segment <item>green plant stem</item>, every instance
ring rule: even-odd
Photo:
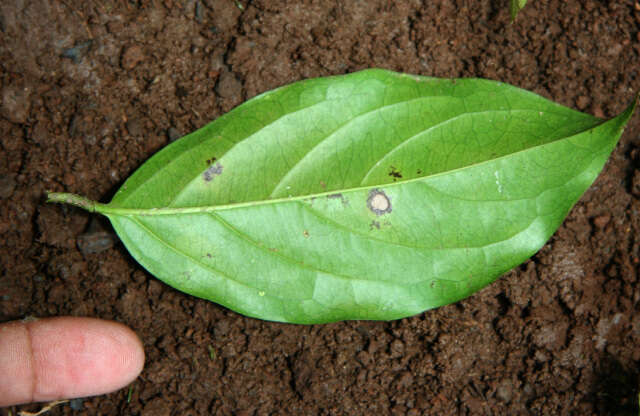
[[[86,210],[90,212],[95,212],[99,211],[97,208],[105,205],[96,202],[89,199],[76,194],[68,193],[48,192],[47,197],[47,202],[61,203],[70,204],[81,208]]]

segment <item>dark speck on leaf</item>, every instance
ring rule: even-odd
[[[337,193],[335,194],[330,194],[326,196],[328,200],[329,199],[338,199],[343,203],[341,204],[346,205],[348,204],[348,200],[346,199],[342,193]]]
[[[367,201],[367,207],[374,213],[379,216],[385,214],[392,212],[392,207],[390,199],[382,190],[378,189],[372,189],[369,194]]]
[[[223,170],[223,166],[219,163],[214,164],[216,165],[212,165],[208,168],[207,168],[203,174],[203,178],[205,182],[209,182],[213,180],[214,177],[220,175]]]
[[[393,166],[390,167],[390,173],[389,171],[388,176],[392,177],[395,182],[396,179],[400,179],[403,177],[401,173]]]
[[[212,159],[207,159],[206,162],[207,165],[210,165],[216,161],[218,159],[215,157],[210,158]]]
[[[370,225],[370,230],[375,229],[373,228],[380,229],[380,223],[378,221],[374,220],[373,219]]]

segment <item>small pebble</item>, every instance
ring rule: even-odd
[[[505,379],[499,385],[496,392],[496,396],[504,402],[509,403],[512,399],[513,394],[513,390],[512,381]]]
[[[232,72],[224,71],[220,76],[216,85],[215,90],[218,95],[224,98],[228,98],[239,99],[242,91],[242,85],[238,80]]]
[[[14,191],[16,186],[16,182],[13,176],[2,174],[0,174],[0,199],[5,199],[11,197]]]
[[[88,227],[86,232],[80,235],[77,239],[77,246],[83,255],[94,254],[103,252],[113,247],[118,238],[114,234],[103,229],[98,220],[92,220]]]
[[[170,141],[172,142],[178,140],[181,136],[182,138],[182,133],[174,127],[170,127],[167,131],[167,135]]]
[[[579,109],[582,110],[586,109],[590,102],[590,99],[586,96],[583,95],[583,96],[578,97],[576,104]]]
[[[77,244],[79,250],[85,255],[103,252],[113,247],[115,241],[114,236],[109,233],[103,231],[101,232],[89,233],[83,234],[78,237]]]
[[[78,398],[70,400],[69,405],[70,406],[72,410],[77,411],[83,410],[83,403],[84,399],[81,398]]]
[[[65,58],[71,59],[74,63],[79,63],[82,59],[88,52],[90,48],[93,41],[92,40],[88,40],[77,44],[71,48],[63,49],[61,56]]]
[[[140,119],[136,118],[131,118],[126,122],[126,126],[127,130],[131,136],[133,136],[137,137],[142,136],[144,130],[141,122]]]
[[[26,122],[29,112],[31,104],[30,99],[30,94],[31,92],[29,88],[21,87],[14,85],[9,85],[2,90],[2,101],[0,109],[0,115],[12,122],[21,124]]]
[[[121,59],[121,66],[124,68],[122,69],[131,70],[136,67],[139,63],[145,59],[142,47],[139,45],[133,45],[126,48],[123,53]]]
[[[594,115],[599,118],[604,118],[605,116],[603,111],[601,107],[600,106],[596,106],[593,110]]]
[[[611,218],[610,215],[601,215],[594,218],[593,222],[596,227],[600,229],[604,229],[609,222]]]

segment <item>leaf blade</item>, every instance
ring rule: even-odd
[[[366,71],[342,77],[305,81],[261,95],[154,156],[125,183],[110,205],[94,208],[107,216],[133,256],[153,274],[179,289],[261,319],[312,324],[347,319],[393,319],[411,315],[466,297],[535,253],[545,242],[604,165],[634,107],[608,122],[559,106],[527,92],[503,84],[479,80],[438,80],[400,75],[384,71]],[[328,122],[323,117],[338,114]],[[255,151],[258,145],[269,151]]]

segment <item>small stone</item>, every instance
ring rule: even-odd
[[[5,199],[11,197],[14,191],[16,186],[16,182],[13,176],[2,174],[0,174],[0,199]]]
[[[83,403],[84,399],[80,398],[76,398],[78,399],[74,399],[70,400],[69,404],[72,410],[77,411],[83,410]]]
[[[220,76],[216,85],[215,89],[217,94],[224,98],[228,98],[239,99],[241,94],[242,88],[241,84],[232,72],[224,71]]]
[[[161,397],[156,397],[145,404],[145,405],[142,411],[142,416],[171,416],[171,408],[170,404]]]
[[[115,20],[108,23],[107,24],[107,31],[111,34],[118,34],[122,32],[123,30],[123,24],[120,20]]]
[[[576,104],[579,109],[582,110],[586,109],[590,102],[590,99],[586,96],[583,95],[583,96],[578,97]]]
[[[497,397],[506,403],[508,403],[512,400],[513,390],[512,381],[505,379],[500,384],[497,389],[496,394]]]
[[[121,59],[121,66],[124,68],[122,69],[131,70],[136,67],[139,63],[145,59],[142,47],[139,45],[133,45],[126,48],[123,53]]]
[[[71,48],[63,49],[61,56],[65,58],[71,59],[74,63],[79,63],[82,59],[88,52],[90,48],[93,41],[92,40],[88,40],[77,44]]]
[[[604,214],[606,215],[601,215],[594,218],[593,222],[596,227],[600,229],[604,229],[609,222],[611,218],[610,215]]]
[[[405,389],[409,387],[413,384],[413,377],[412,373],[408,371],[404,371],[399,375],[397,379],[396,388],[400,388],[399,389],[403,388]]]
[[[603,111],[601,107],[600,106],[596,106],[593,110],[595,116],[599,118],[604,118],[605,116]]]
[[[92,220],[86,232],[79,236],[77,240],[77,246],[83,255],[94,254],[103,252],[113,247],[118,238],[115,235],[103,229],[97,220]]]
[[[181,136],[182,138],[182,133],[177,129],[174,127],[170,127],[167,131],[167,135],[171,143],[172,142],[178,140]]]
[[[133,119],[130,119],[126,122],[126,126],[127,130],[131,136],[138,137],[142,136],[143,132],[143,128],[140,119],[136,118],[131,118]]]
[[[78,237],[77,245],[79,249],[84,255],[100,253],[105,251],[113,247],[114,243],[114,236],[106,232],[96,232],[98,233],[84,234]]]
[[[29,112],[31,103],[29,99],[31,92],[29,88],[23,87],[18,87],[13,85],[9,85],[2,90],[2,105],[0,109],[0,114],[8,120],[12,122],[21,124],[26,122]]]
[[[391,343],[390,348],[390,352],[392,357],[399,357],[403,355],[405,351],[405,347],[404,343],[400,340],[396,339]]]

